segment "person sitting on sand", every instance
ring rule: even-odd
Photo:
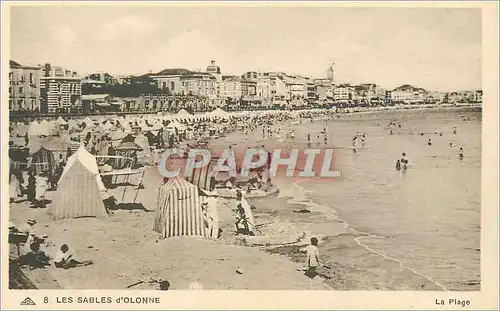
[[[67,269],[75,267],[90,265],[94,263],[90,260],[81,262],[74,259],[74,255],[70,253],[69,248],[67,244],[63,244],[60,249],[59,253],[54,260],[54,263],[55,267],[60,268]]]
[[[319,251],[317,247],[318,243],[318,239],[314,237],[310,239],[312,240],[310,245],[306,247],[306,251],[307,255],[306,261],[308,268],[306,275],[310,277],[311,278],[313,278],[318,275],[317,271],[316,270],[319,265]]]
[[[165,280],[166,281],[160,281],[159,283],[160,287],[159,289],[163,291],[168,291],[170,287],[170,282],[169,282]]]
[[[30,269],[43,268],[46,266],[50,265],[49,260],[50,259],[44,252],[40,250],[40,244],[36,241],[30,244],[30,249],[31,251],[29,252],[21,258],[20,259],[21,264],[24,265],[24,264],[28,265]]]

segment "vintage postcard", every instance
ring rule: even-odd
[[[489,310],[498,308],[498,8],[497,2],[140,2],[8,2],[2,2],[2,304],[5,310],[114,309],[398,309]]]

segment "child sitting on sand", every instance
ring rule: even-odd
[[[74,259],[72,254],[69,252],[69,248],[67,244],[63,244],[60,249],[59,253],[54,260],[54,263],[55,267],[60,268],[67,269],[75,267],[90,265],[94,263],[90,260],[81,262]]]

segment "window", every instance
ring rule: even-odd
[[[163,82],[162,85],[163,85],[163,89],[166,89],[167,87],[167,82]]]
[[[34,75],[35,74],[31,73],[30,72],[29,77],[30,84],[34,84]]]
[[[175,84],[174,81],[172,81],[170,82],[171,88],[172,92],[175,88]]]
[[[11,99],[9,99],[9,110],[13,110],[12,109],[13,100]]]
[[[13,72],[9,72],[9,80],[12,81],[13,79],[13,75],[14,77]]]
[[[13,93],[12,92],[12,87],[9,87],[9,94]]]
[[[19,93],[21,93],[22,95],[23,91],[23,87],[19,87]]]

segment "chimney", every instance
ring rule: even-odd
[[[51,67],[50,63],[45,63],[45,77],[50,77],[50,73]]]

